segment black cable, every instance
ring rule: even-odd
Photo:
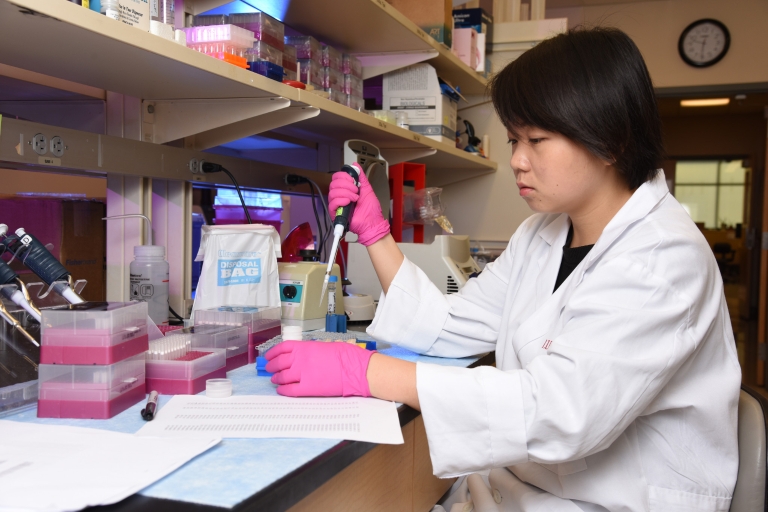
[[[169,309],[170,313],[183,323],[184,322],[184,318],[182,318],[179,314],[175,312],[173,308],[169,305]]]
[[[307,182],[309,184],[311,195],[312,206],[318,229],[318,248],[317,253],[320,260],[322,260],[322,254],[324,243],[323,232],[317,210],[317,205],[316,201],[314,188],[311,183]]]
[[[235,186],[237,192],[244,210],[245,214],[248,224],[253,224],[250,216],[249,211],[246,205],[240,189],[239,185],[233,175],[229,171],[222,167],[222,171],[229,176]]]
[[[240,187],[235,178],[229,171],[222,166],[218,164],[202,161],[201,168],[204,173],[208,173],[223,172],[228,175],[235,187],[246,216],[248,224],[253,224],[247,207],[244,200]]]

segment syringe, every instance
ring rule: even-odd
[[[0,223],[0,237],[4,237],[5,250],[10,252],[20,259],[23,263],[48,285],[54,284],[53,289],[72,304],[86,302],[75,292],[72,278],[69,272],[48,250],[41,242],[22,228],[17,229],[14,235],[7,235],[8,226]]]
[[[333,265],[335,261],[339,243],[342,237],[348,231],[350,222],[354,209],[355,203],[350,202],[349,204],[343,207],[339,207],[336,212],[336,216],[334,222],[334,236],[331,249],[328,256],[328,265],[320,297],[320,306],[322,304],[329,281]],[[341,170],[336,172],[344,172],[350,175],[353,179],[359,194],[359,181],[360,175],[363,171],[359,164],[355,163],[349,165],[344,165]]]

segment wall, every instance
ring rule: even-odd
[[[745,83],[768,83],[768,52],[762,51],[765,47],[764,34],[768,21],[768,3],[763,0],[735,0],[728,2],[716,0],[658,0],[628,4],[608,5],[547,10],[547,18],[568,17],[570,28],[582,22],[614,26],[623,29],[633,38],[643,54],[657,88],[681,87],[686,88],[714,85]],[[473,239],[507,241],[521,222],[532,213],[519,195],[509,163],[510,154],[505,131],[486,98],[475,97],[468,100],[477,106],[468,108],[461,103],[459,115],[472,121],[478,135],[489,134],[491,141],[491,159],[498,163],[498,171],[493,174],[445,186],[444,195],[448,216],[458,234],[469,234]],[[729,26],[732,40],[730,51],[720,63],[708,69],[695,69],[685,64],[677,54],[677,41],[683,29],[693,20],[712,16]],[[681,136],[670,142],[669,152],[696,150],[696,139]],[[515,55],[492,53],[493,69],[500,70]],[[707,137],[722,141],[718,123],[708,123],[698,126],[697,130],[714,127]],[[719,147],[723,144],[707,144],[709,148]],[[761,133],[765,136],[764,122]],[[754,119],[750,126],[756,126]]]
[[[570,27],[583,23],[614,26],[627,32],[641,50],[656,88],[704,86],[729,84],[768,83],[768,54],[765,50],[765,28],[768,24],[768,2],[761,0],[657,0],[627,4],[591,6],[573,8],[547,9],[546,18],[568,17]],[[679,56],[677,48],[678,40],[683,30],[692,22],[702,18],[713,18],[725,23],[731,35],[731,46],[727,55],[717,64],[709,68],[698,69],[685,64]]]

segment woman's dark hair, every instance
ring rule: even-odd
[[[607,161],[611,161],[633,190],[654,177],[663,157],[663,147],[659,115],[652,83],[643,59],[634,42],[621,30],[610,28],[577,28],[542,42],[508,65],[491,80],[490,87],[493,104],[502,122],[514,132],[516,127],[537,127],[547,131],[559,133],[582,145],[593,154]]]

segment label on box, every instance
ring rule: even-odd
[[[150,30],[150,12],[148,0],[121,0],[120,7],[120,20],[124,23],[149,32]]]
[[[408,117],[411,122],[416,121],[437,121],[436,114],[436,97],[432,96],[419,96],[421,97],[399,98],[390,98],[389,110],[403,110],[408,112]]]

